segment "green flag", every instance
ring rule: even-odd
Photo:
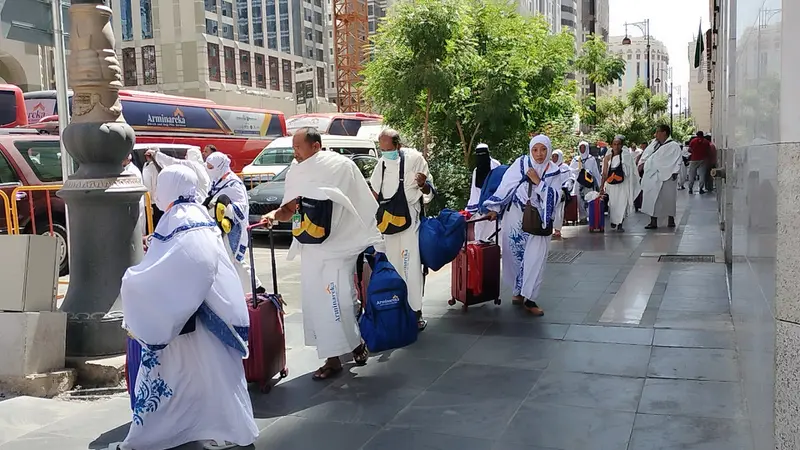
[[[702,31],[702,21],[699,26],[696,44],[694,62],[694,68],[700,68],[703,56],[703,52],[705,51],[704,37]]]

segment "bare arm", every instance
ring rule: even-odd
[[[609,155],[606,155],[603,159],[603,165],[601,175],[602,176],[601,191],[603,190],[605,185],[608,171],[609,163]]]
[[[274,211],[274,217],[277,221],[284,222],[288,222],[295,213],[297,204],[296,200],[293,200],[281,206],[278,210]]]

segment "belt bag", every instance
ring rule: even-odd
[[[376,212],[377,227],[383,235],[390,235],[399,233],[409,228],[412,222],[408,202],[405,193],[405,165],[404,152],[400,151],[399,156],[400,160],[399,165],[399,181],[397,190],[393,196],[387,199],[383,195],[382,190],[386,167],[384,161],[382,164],[382,174],[381,181],[378,192],[378,208]]]
[[[610,168],[607,176],[606,183],[613,185],[619,184],[623,182],[625,178],[624,170],[623,169],[621,161],[620,164],[614,168]]]
[[[331,200],[318,200],[300,197],[297,201],[298,203],[298,212],[300,216],[300,222],[292,224],[292,233],[294,238],[299,242],[303,244],[319,244],[325,241],[330,234],[331,230],[333,203]]]

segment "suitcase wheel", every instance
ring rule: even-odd
[[[456,304],[456,300],[451,298],[452,299],[448,300],[448,305],[453,306]]]
[[[280,371],[279,375],[281,379],[287,378],[289,373],[288,368],[284,368],[284,369]]]
[[[495,305],[501,305],[501,299],[497,298],[499,299],[495,299],[494,302]]]
[[[468,305],[466,304],[465,303],[462,307],[463,312],[467,312],[468,310]]]

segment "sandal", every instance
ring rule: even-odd
[[[544,315],[544,311],[534,302],[529,300],[526,300],[524,304],[525,309],[532,314],[537,317],[540,317]]]
[[[339,374],[343,371],[343,367],[340,362],[336,365],[331,364],[330,361],[326,361],[326,363],[316,371],[313,375],[313,380],[320,381],[328,379],[333,377]]]
[[[364,343],[359,346],[352,352],[354,361],[357,366],[362,366],[366,365],[369,357],[369,352]]]
[[[203,449],[208,450],[226,450],[234,448],[239,447],[239,446],[233,443],[225,441],[210,440],[203,442]]]

